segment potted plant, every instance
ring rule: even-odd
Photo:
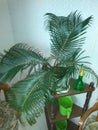
[[[9,87],[8,84],[3,83],[5,84],[0,84],[0,126],[0,130],[18,130],[18,124],[17,111],[14,111],[16,110],[12,108],[8,102],[5,102],[7,101],[3,99],[7,97],[3,97],[6,95],[3,95],[3,92],[6,93],[6,91],[7,91]],[[3,90],[3,91],[2,93],[1,90]]]
[[[20,43],[16,44],[3,54],[1,54],[0,61],[0,82],[4,83],[8,82],[14,78],[17,74],[17,73],[26,71],[25,77],[21,80],[11,85],[11,88],[8,90],[7,95],[8,101],[20,114],[22,113],[25,117],[29,123],[31,125],[35,123],[37,118],[42,112],[46,103],[50,101],[53,101],[53,97],[52,94],[56,92],[57,88],[64,87],[66,88],[66,85],[68,85],[68,82],[71,77],[76,78],[78,74],[80,68],[82,63],[84,65],[85,73],[90,76],[94,77],[95,80],[98,84],[98,77],[94,71],[86,65],[88,64],[87,60],[88,56],[84,56],[84,52],[86,52],[82,49],[82,45],[83,45],[85,40],[85,36],[84,36],[92,20],[91,16],[84,20],[82,20],[82,18],[80,14],[76,12],[71,12],[67,17],[61,16],[55,16],[57,15],[51,13],[47,13],[45,16],[47,17],[46,21],[47,25],[47,28],[49,32],[51,41],[51,52],[50,57],[47,58],[43,57],[41,53],[28,45],[23,43]]]

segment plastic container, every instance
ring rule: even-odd
[[[56,122],[56,130],[66,130],[67,128],[67,121],[63,120],[65,121],[62,121]]]
[[[60,97],[58,100],[59,104],[59,108],[60,114],[63,116],[67,116],[65,117],[69,118],[72,111],[73,102],[71,96],[64,96],[66,97]]]

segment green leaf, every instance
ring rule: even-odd
[[[41,82],[43,78],[46,73],[47,72],[42,71],[40,72],[36,72],[38,73],[29,76],[13,85],[9,91],[8,91],[7,95],[9,103],[16,109],[20,112],[22,112],[25,116],[30,125],[36,121],[36,117],[38,117],[40,115],[44,108],[45,104],[45,94],[41,86],[40,85]]]
[[[62,56],[68,57],[72,52],[81,47],[84,43],[85,38],[84,35],[86,32],[87,27],[89,26],[90,22],[92,19],[92,17],[91,16],[84,20],[82,20],[81,15],[76,12],[74,13],[69,13],[71,14],[66,17],[63,17],[57,16],[53,14],[49,13],[46,14],[46,16],[48,16],[47,24],[49,32],[50,32],[50,37],[52,42],[51,44],[51,48],[52,56],[53,54],[56,60],[56,62],[62,58]]]
[[[9,71],[8,71],[5,73],[0,73],[0,82],[4,83],[8,81],[11,81],[14,77],[23,67],[23,65],[19,65],[21,66],[17,66]]]
[[[10,70],[15,68],[15,70],[17,66],[23,66],[25,69],[25,66],[29,65],[28,66],[32,65],[32,66],[34,65],[35,67],[35,65],[47,63],[47,60],[44,59],[41,55],[42,54],[40,54],[36,51],[29,47],[27,46],[29,45],[22,43],[18,43],[20,44],[17,44],[10,48],[10,49],[7,53],[7,50],[4,55],[1,56],[0,71],[2,73],[6,73],[7,71],[11,71]]]
[[[84,70],[85,74],[84,72],[86,78],[87,76],[87,79],[91,79],[92,81],[92,82],[96,83],[97,86],[98,84],[98,76],[93,69],[85,65],[84,66]]]
[[[43,64],[48,64],[47,60],[41,56],[38,52],[29,47],[28,46],[28,45],[22,43],[18,43],[20,44],[17,44],[10,48],[10,49],[7,53],[7,50],[4,55],[2,53],[1,55],[0,70],[0,79],[2,82],[6,82],[8,80],[14,79],[12,78],[20,71],[22,71],[28,68],[32,68],[29,73],[37,66],[38,69],[38,65],[42,65],[39,67],[41,68]]]

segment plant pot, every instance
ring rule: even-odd
[[[18,130],[18,120],[16,116],[16,111],[10,107],[8,103],[5,101],[0,101],[0,130]]]

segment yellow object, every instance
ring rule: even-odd
[[[79,76],[83,76],[84,74],[84,69],[83,64],[80,69],[80,71]]]

